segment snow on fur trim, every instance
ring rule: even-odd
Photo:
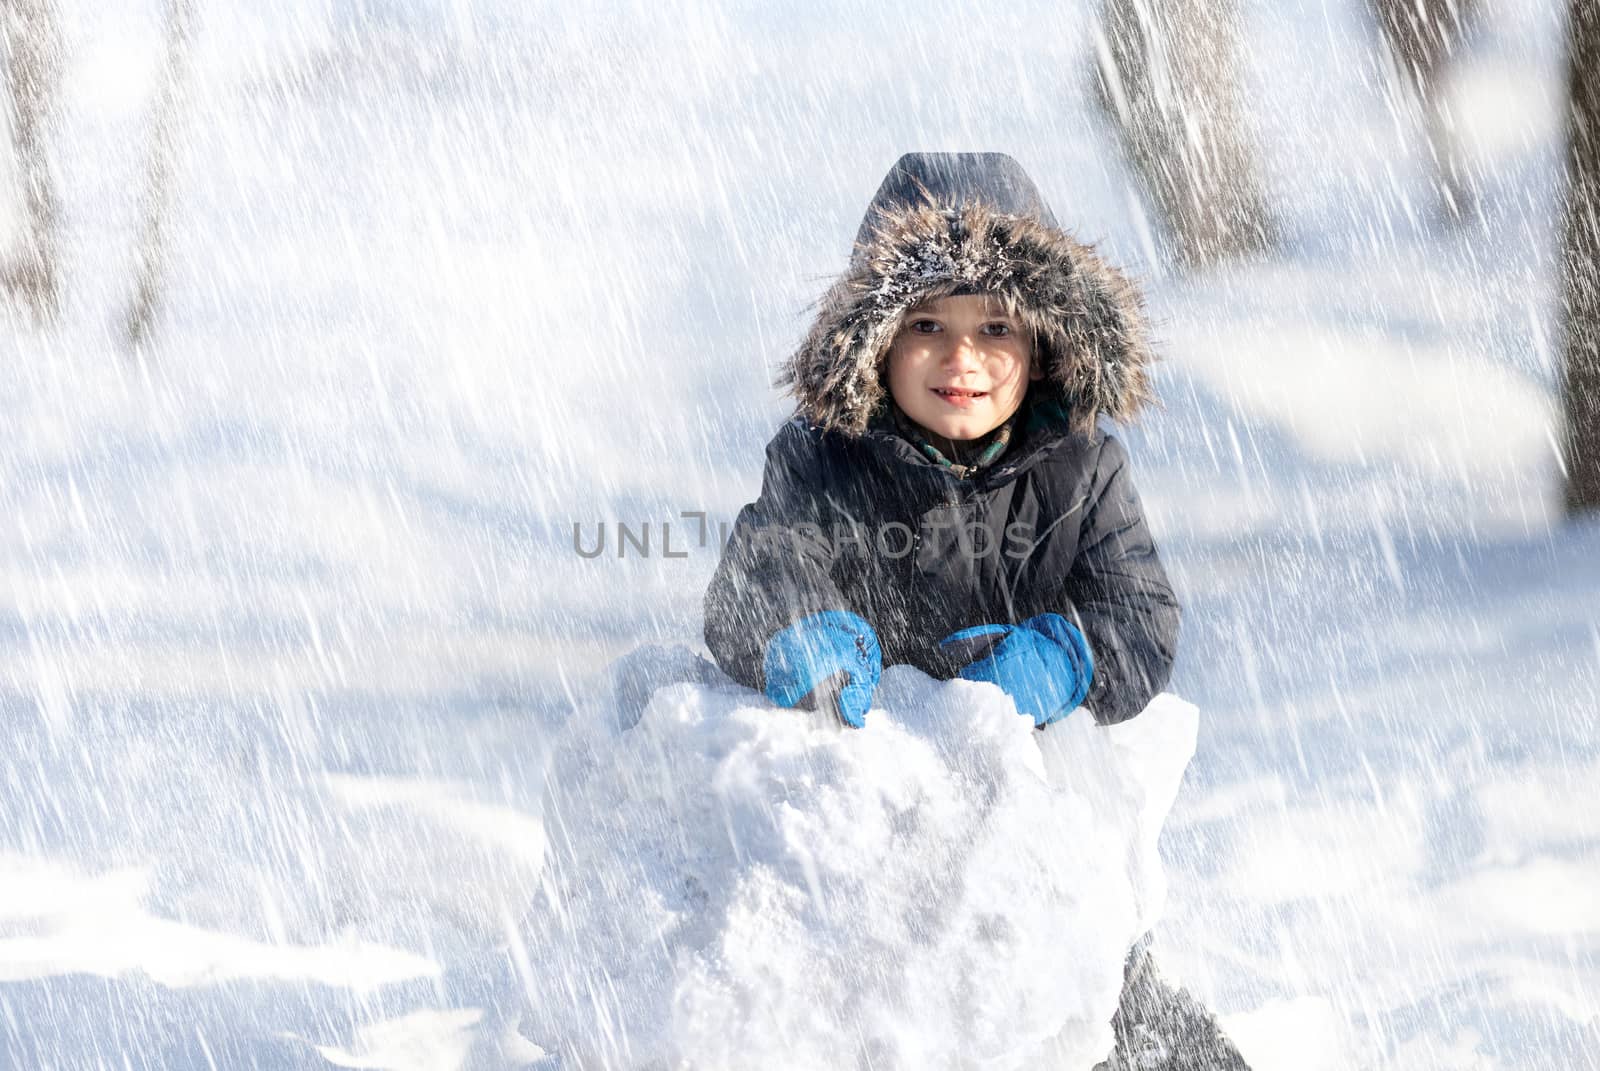
[[[799,416],[823,428],[859,436],[887,393],[883,373],[889,349],[908,312],[923,303],[959,292],[992,294],[1035,335],[1037,359],[1045,361],[1045,382],[1056,389],[1077,430],[1089,430],[1100,414],[1127,423],[1152,397],[1147,371],[1154,358],[1140,296],[1128,278],[1084,244],[1032,217],[999,213],[978,201],[959,205],[896,206],[878,213],[871,242],[857,250],[846,273],[825,295],[807,338],[783,366],[778,384],[796,398]]]

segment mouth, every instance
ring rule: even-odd
[[[980,399],[987,397],[988,392],[954,387],[944,387],[940,388],[931,388],[931,392],[953,406],[964,408],[970,406]]]

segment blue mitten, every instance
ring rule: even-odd
[[[764,661],[765,693],[778,706],[793,707],[812,694],[820,706],[830,702],[842,720],[853,727],[862,727],[882,671],[880,644],[871,626],[858,615],[844,611],[822,611],[801,619],[775,634],[767,644]]]
[[[1019,713],[1032,717],[1037,727],[1044,727],[1076,709],[1088,694],[1093,674],[1093,657],[1087,642],[1080,630],[1057,613],[1046,613],[1024,621],[1018,625],[983,625],[961,630],[940,641],[940,648],[959,657],[963,651],[971,654],[980,643],[992,644],[986,652],[968,663],[958,674],[962,679],[993,683],[1011,696]]]

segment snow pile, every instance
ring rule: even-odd
[[[552,850],[523,968],[534,1016],[523,1033],[580,1067],[933,1067],[977,1063],[997,1068],[1028,1066],[1047,1054],[1064,1067],[1088,1066],[1108,1052],[1125,951],[1158,917],[1165,891],[1155,840],[1195,744],[1196,708],[1165,695],[1129,724],[1104,730],[1083,711],[1040,734],[990,685],[934,681],[907,666],[888,669],[865,730],[845,731],[815,714],[780,710],[723,678],[701,681],[687,651],[676,679],[657,690],[631,729],[595,704],[574,716],[553,757],[543,811]]]

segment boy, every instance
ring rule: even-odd
[[[1083,706],[1102,724],[1137,715],[1170,679],[1180,612],[1147,528],[1120,443],[1096,427],[1099,416],[1129,421],[1149,399],[1151,351],[1137,293],[1123,275],[1061,231],[1022,168],[1003,154],[909,154],[896,163],[868,208],[848,271],[823,299],[818,318],[782,376],[799,409],[768,446],[761,496],[741,511],[705,598],[705,640],[724,672],[783,706],[824,705],[850,726],[863,726],[884,664],[907,663],[939,677],[993,682],[1040,728]],[[1244,1068],[1205,1010],[1155,977],[1144,942],[1130,956],[1111,1067]]]
[[[769,443],[762,495],[741,512],[705,598],[705,640],[724,672],[786,706],[824,697],[849,725],[862,725],[883,664],[908,663],[944,680],[957,675],[998,684],[1042,727],[1082,704],[1103,724],[1137,715],[1170,678],[1179,610],[1145,524],[1120,443],[1095,428],[1097,416],[1129,420],[1150,397],[1146,370],[1152,358],[1136,292],[1121,274],[1059,230],[1020,166],[1002,154],[910,154],[899,160],[867,210],[850,268],[828,295],[809,335],[785,368],[784,383],[798,400],[798,415]]]

